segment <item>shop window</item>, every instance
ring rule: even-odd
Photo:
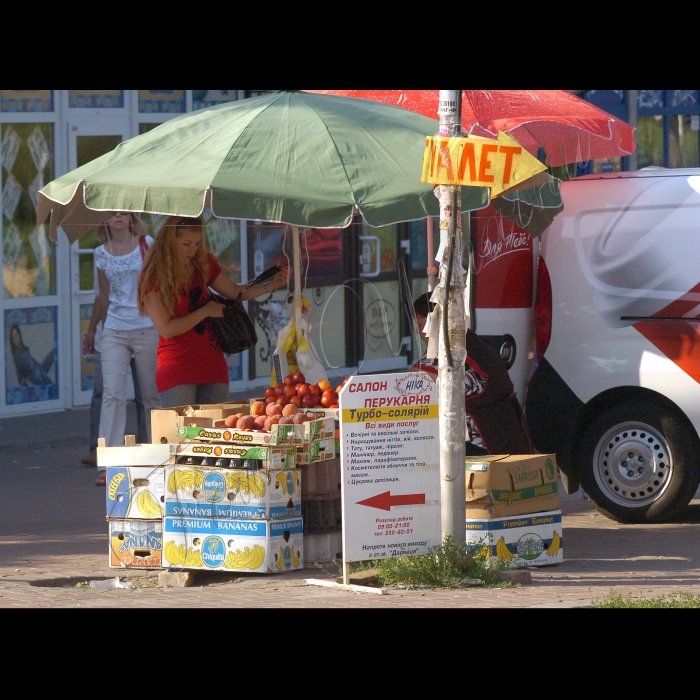
[[[124,90],[69,90],[69,108],[86,108],[90,109],[109,108],[124,108]]]
[[[700,125],[698,115],[670,115],[669,120],[669,164],[671,168],[694,168],[700,166],[699,155],[699,141],[698,137]]]
[[[156,122],[154,123],[139,123],[139,135],[146,133],[150,131],[160,125],[162,123]]]
[[[47,223],[36,227],[38,191],[48,182],[54,179],[54,141],[52,124],[13,123],[1,125],[3,166],[2,176],[3,281],[5,298],[49,296],[56,293],[55,247],[49,239]]]
[[[59,398],[57,379],[58,375],[57,340],[57,307],[39,307],[38,308],[6,310],[4,314],[4,332],[6,354],[6,404],[10,405],[53,400]]]
[[[0,90],[0,111],[5,112],[49,112],[53,111],[53,90]]]
[[[652,116],[639,116],[637,122],[636,137],[638,157],[637,160],[639,169],[650,166],[664,167],[664,129],[663,116],[659,115]]]
[[[185,113],[185,90],[139,90],[138,95],[139,113]]]
[[[360,272],[361,276],[373,277],[381,274],[397,272],[397,224],[376,228],[364,224],[361,243],[361,259]]]

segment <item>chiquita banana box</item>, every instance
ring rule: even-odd
[[[109,520],[109,568],[136,568],[153,569],[162,567],[162,544],[163,520]]]
[[[165,483],[164,468],[159,466],[152,467],[107,467],[106,472],[106,516],[108,520],[113,519],[133,518],[138,519],[162,519],[164,512],[164,500]]]
[[[264,520],[225,520],[190,517],[173,517],[165,516],[164,521],[163,567],[228,571],[238,572],[277,573],[303,568],[303,522],[302,517],[276,521]]]
[[[179,464],[165,467],[165,515],[225,519],[276,519],[301,516],[301,480],[302,472],[299,468],[273,471],[265,470],[225,469],[192,465]]]
[[[503,518],[487,519],[466,519],[466,542],[474,544],[483,544],[490,547],[491,556],[508,563],[514,567],[527,566],[541,566],[563,562],[563,538],[561,510],[555,510]]]

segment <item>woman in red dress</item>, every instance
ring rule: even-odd
[[[224,402],[229,400],[229,374],[226,359],[211,331],[211,318],[222,318],[224,306],[211,298],[209,288],[229,299],[250,300],[279,289],[287,283],[288,272],[284,269],[264,283],[248,287],[236,283],[223,271],[216,257],[205,249],[203,222],[198,218],[171,216],[163,225],[147,257],[139,280],[138,295],[139,310],[150,317],[160,336],[157,353],[156,384],[162,407]]]

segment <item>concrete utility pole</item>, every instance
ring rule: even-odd
[[[466,541],[465,520],[465,455],[466,421],[464,388],[466,351],[466,337],[462,256],[461,205],[461,186],[439,185],[436,190],[440,201],[440,249],[443,253],[439,261],[439,280],[436,300],[439,305],[438,370],[439,405],[440,417],[439,421],[442,537],[451,536],[456,544]],[[440,90],[439,107],[439,135],[444,136],[459,136],[461,132],[462,91]]]
[[[638,90],[626,90],[627,114],[627,123],[636,128],[637,124],[638,100]],[[635,152],[627,156],[628,171],[633,171],[638,169],[638,154],[636,149]]]

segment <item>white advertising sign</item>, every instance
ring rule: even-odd
[[[342,485],[343,557],[346,562],[424,554],[441,542],[439,444],[438,437],[439,419],[437,386],[427,373],[419,372],[393,374],[356,376],[350,378],[339,394]]]

